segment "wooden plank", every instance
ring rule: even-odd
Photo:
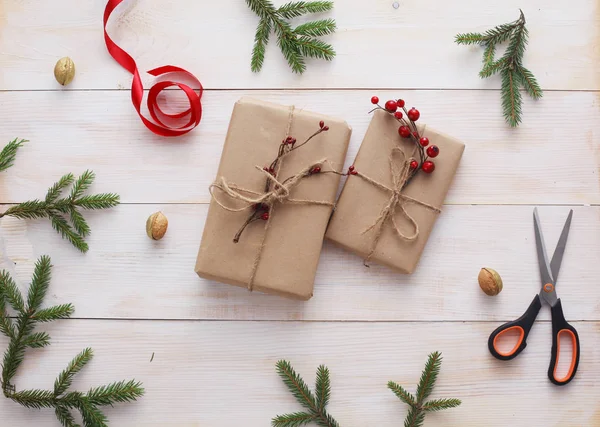
[[[517,19],[519,7],[525,11],[530,32],[530,42],[525,61],[545,89],[600,90],[600,58],[597,53],[600,9],[595,0],[572,0],[567,9],[561,4],[538,0],[491,0],[474,5],[470,0],[459,0],[441,3],[435,0],[401,1],[395,10],[392,1],[337,0],[334,12],[323,16],[336,18],[340,30],[328,39],[337,50],[339,56],[331,63],[311,59],[306,75],[299,77],[289,70],[273,39],[269,45],[262,74],[253,74],[250,70],[250,56],[258,18],[239,0],[183,2],[174,7],[163,0],[148,0],[143,2],[127,2],[119,7],[109,26],[110,35],[139,62],[140,72],[168,64],[183,66],[196,74],[207,88],[355,88],[388,87],[487,89],[500,87],[499,78],[483,81],[478,78],[482,49],[456,46],[453,39],[458,32],[481,31]],[[77,75],[70,89],[122,89],[131,87],[131,77],[106,52],[102,34],[102,17],[105,1],[87,2],[84,6],[78,0],[66,0],[57,4],[32,0],[5,0],[0,10],[0,70],[0,90],[59,89],[52,75],[53,64],[62,56],[71,56],[76,63]]]
[[[530,206],[448,206],[441,215],[416,273],[410,276],[398,274],[386,268],[376,266],[366,269],[358,257],[328,244],[324,247],[317,275],[314,299],[305,303],[249,292],[244,289],[199,279],[193,270],[207,210],[206,205],[123,205],[107,214],[93,213],[88,215],[93,232],[89,240],[91,251],[83,256],[57,235],[46,221],[23,221],[7,218],[0,222],[0,234],[3,238],[2,268],[8,268],[24,287],[29,283],[35,261],[41,254],[50,254],[54,263],[53,280],[47,304],[74,302],[77,318],[100,318],[278,320],[324,320],[339,321],[362,320],[403,321],[414,319],[444,321],[516,319],[523,313],[540,285]],[[600,245],[600,207],[577,207],[558,285],[568,320],[600,320],[600,290],[596,275]],[[553,249],[569,211],[569,207],[541,207],[540,212],[548,247]],[[477,276],[481,267],[493,267],[503,276],[505,287],[498,297],[487,297],[478,287]],[[168,233],[162,241],[154,242],[145,235],[144,225],[148,215],[160,208],[170,220]],[[549,310],[543,310],[540,318],[549,319]]]
[[[354,159],[370,120],[368,113],[371,93],[378,93],[382,98],[402,96],[421,109],[424,122],[464,141],[468,145],[461,166],[446,202],[452,204],[581,204],[600,203],[600,183],[598,170],[600,163],[600,119],[597,94],[551,92],[539,103],[525,102],[525,122],[518,130],[510,129],[502,120],[499,93],[484,91],[282,91],[271,92],[225,91],[207,92],[204,121],[192,134],[176,140],[157,137],[143,126],[132,107],[128,92],[20,92],[0,93],[0,116],[12,118],[3,123],[2,141],[19,135],[32,141],[20,151],[15,166],[1,175],[0,202],[17,202],[42,196],[52,182],[68,171],[79,173],[88,168],[95,170],[99,178],[95,189],[99,191],[119,191],[124,202],[133,203],[209,202],[208,187],[214,180],[233,104],[242,96],[246,95],[343,117],[354,129],[346,167]],[[438,161],[444,161],[442,152]]]
[[[15,382],[18,389],[51,387],[57,373],[84,347],[92,346],[96,357],[76,378],[73,387],[80,390],[114,380],[134,378],[143,381],[147,394],[139,402],[106,409],[111,425],[159,427],[226,426],[265,427],[274,415],[302,409],[276,375],[274,364],[281,358],[288,359],[312,388],[317,365],[324,364],[330,368],[332,385],[330,411],[342,426],[400,426],[408,409],[386,387],[387,381],[394,380],[413,392],[428,354],[437,350],[443,353],[444,361],[432,398],[456,397],[464,402],[459,408],[429,415],[424,426],[500,427],[557,426],[581,427],[597,426],[600,422],[597,400],[600,389],[597,378],[600,367],[600,325],[596,323],[575,323],[581,338],[583,351],[577,378],[565,388],[559,389],[547,380],[547,364],[549,360],[551,327],[549,323],[538,323],[532,331],[526,351],[512,362],[501,362],[491,357],[487,349],[487,337],[494,325],[486,323],[444,324],[434,323],[376,324],[356,323],[187,322],[143,321],[93,321],[71,320],[49,327],[54,342],[49,349],[30,350]],[[0,405],[4,425],[58,426],[51,409],[38,411],[23,408],[3,398]],[[0,348],[5,348],[6,339],[1,337]]]

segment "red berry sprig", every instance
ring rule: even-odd
[[[430,174],[435,170],[435,163],[429,159],[438,157],[440,149],[435,145],[430,145],[429,139],[421,135],[417,127],[415,122],[419,120],[421,115],[419,110],[413,107],[407,111],[404,99],[392,100],[388,100],[383,107],[379,104],[379,99],[376,95],[371,98],[372,103],[377,107],[371,111],[382,110],[394,117],[400,124],[398,131],[400,137],[411,140],[415,145],[419,154],[419,159],[411,159],[409,165],[411,171],[411,175],[407,181],[407,184],[420,169],[425,173]],[[348,174],[353,174],[354,170],[352,166]]]
[[[297,139],[291,136],[286,137],[281,143],[279,147],[277,156],[270,165],[263,167],[263,170],[275,178],[277,167],[281,158],[290,152],[298,149],[306,144],[319,134],[329,131],[330,127],[326,125],[324,121],[319,121],[319,129],[315,132],[303,142],[297,145]],[[248,225],[255,221],[268,221],[270,216],[269,212],[270,208],[267,204],[260,203],[253,206],[254,209],[234,237],[234,243],[238,243],[242,234]],[[273,179],[267,177],[265,184],[265,193],[271,191],[274,185]],[[320,166],[313,166],[306,175],[320,174],[322,170]],[[290,177],[282,182],[284,184],[294,177]]]

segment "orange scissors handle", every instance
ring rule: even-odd
[[[532,302],[525,313],[518,319],[514,321],[506,323],[496,329],[490,336],[488,342],[488,347],[491,354],[499,360],[510,360],[516,357],[526,348],[527,344],[526,340],[531,329],[538,315],[541,308],[541,301],[539,295],[536,294]],[[516,344],[510,351],[503,351],[498,348],[498,340],[505,334],[512,332],[516,331],[520,334]]]
[[[574,378],[578,368],[580,356],[580,343],[578,334],[575,328],[570,325],[565,319],[560,298],[552,308],[552,326],[553,340],[551,358],[548,374],[550,381],[556,385],[562,386],[567,384]],[[572,351],[570,368],[567,374],[561,378],[556,378],[560,352],[560,340],[562,335],[570,339],[572,343]]]

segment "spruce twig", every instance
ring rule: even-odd
[[[251,68],[253,72],[259,72],[263,66],[265,53],[271,31],[277,36],[277,43],[293,72],[301,74],[306,70],[305,58],[316,58],[331,61],[337,54],[331,45],[316,38],[334,33],[337,25],[333,19],[325,19],[308,22],[292,28],[288,20],[310,13],[320,13],[330,11],[333,7],[333,1],[290,1],[277,9],[270,0],[245,0],[250,9],[258,15],[260,19],[255,36],[251,62]]]
[[[392,381],[388,382],[388,388],[403,402],[409,406],[409,411],[404,423],[404,427],[419,427],[423,426],[426,413],[446,409],[457,407],[462,403],[459,399],[440,399],[424,402],[431,394],[435,385],[441,366],[442,357],[440,352],[435,352],[430,354],[417,387],[416,396],[406,391],[403,387]]]
[[[306,410],[301,412],[279,415],[272,419],[272,427],[297,427],[312,423],[322,427],[339,427],[338,422],[326,412],[326,407],[329,401],[330,395],[330,381],[328,368],[322,365],[317,370],[315,393],[313,394],[304,381],[295,371],[289,362],[284,360],[277,361],[277,370],[279,375],[285,384],[296,399]]]
[[[55,381],[53,391],[36,389],[17,391],[12,381],[24,359],[27,348],[40,348],[49,345],[51,339],[47,333],[33,332],[37,323],[69,318],[75,309],[70,303],[44,309],[40,308],[48,289],[51,277],[51,264],[49,256],[42,256],[36,263],[33,277],[27,296],[26,302],[10,275],[5,271],[0,272],[0,332],[9,337],[9,344],[4,354],[0,384],[5,397],[25,407],[38,409],[53,408],[57,418],[64,427],[79,427],[71,413],[72,409],[80,412],[84,427],[106,427],[109,421],[99,408],[117,403],[135,401],[145,393],[141,383],[133,380],[116,382],[108,385],[90,389],[87,393],[72,391],[68,391],[75,375],[89,363],[93,355],[92,349],[87,348],[77,355],[59,375]],[[7,302],[17,314],[13,320],[7,313]]]
[[[481,78],[489,77],[500,72],[502,82],[501,88],[503,113],[507,122],[513,127],[517,127],[522,122],[522,98],[519,90],[521,86],[535,101],[543,96],[543,92],[537,81],[531,72],[523,66],[523,58],[527,44],[528,36],[524,14],[520,10],[520,17],[515,22],[500,25],[483,33],[472,33],[458,34],[455,40],[457,44],[468,45],[478,44],[485,47],[483,58],[483,67],[479,74]],[[507,49],[503,57],[496,61],[495,54],[497,45],[508,40],[509,42]]]
[[[27,140],[15,138],[15,139],[11,141],[4,147],[0,153],[0,171],[4,171],[12,166],[16,157],[16,154],[18,150]]]
[[[84,195],[85,191],[91,186],[95,178],[95,174],[88,170],[76,179],[71,173],[63,176],[48,191],[44,200],[35,200],[24,202],[9,208],[4,213],[0,213],[0,218],[7,216],[24,219],[48,218],[56,231],[64,238],[71,242],[76,248],[85,253],[89,248],[84,239],[90,234],[90,228],[80,210],[95,210],[111,208],[119,204],[119,195],[112,193],[104,193],[93,195]],[[65,189],[72,184],[71,191],[68,196],[59,198]],[[3,157],[0,161],[0,167],[4,159]]]

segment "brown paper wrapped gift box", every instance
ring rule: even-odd
[[[313,285],[327,224],[332,210],[331,206],[284,204],[276,205],[265,235],[265,221],[258,221],[249,225],[238,243],[233,243],[233,237],[250,214],[248,210],[234,213],[225,210],[213,200],[210,205],[195,269],[201,277],[251,289],[257,291],[305,300],[310,299],[313,293]],[[343,167],[352,129],[342,120],[329,117],[295,108],[290,115],[291,108],[242,97],[235,105],[223,150],[217,178],[224,177],[229,182],[257,192],[264,192],[265,176],[255,166],[268,166],[277,156],[280,143],[286,136],[287,126],[291,123],[289,135],[302,142],[319,129],[319,121],[324,120],[329,129],[284,158],[278,176],[280,180],[298,173],[315,162],[326,158],[337,171]],[[292,191],[291,198],[325,201],[334,203],[341,176],[331,173],[321,173],[304,179]],[[262,251],[253,281],[250,285],[254,265],[264,237]]]
[[[360,177],[349,175],[338,201],[326,235],[326,238],[364,258],[368,257],[374,238],[374,230],[364,233],[378,218],[383,208],[390,199],[390,194],[374,186]],[[416,154],[414,143],[410,140],[401,138],[398,133],[399,123],[390,115],[380,110],[376,111],[354,162],[355,169],[366,176],[387,186],[392,188],[392,179],[390,169],[390,155],[394,147],[400,147],[409,158]],[[407,213],[413,217],[419,228],[418,236],[412,241],[403,240],[395,231],[390,223],[385,223],[379,240],[371,257],[372,261],[395,269],[403,273],[412,273],[417,265],[435,222],[439,213],[424,206],[408,202],[403,205]],[[420,171],[401,193],[437,208],[441,208],[457,169],[464,150],[464,144],[427,126],[421,128],[421,133],[440,149],[440,154],[434,161],[437,169],[431,174],[426,174]],[[414,233],[414,229],[405,217],[397,213],[394,217],[401,232],[408,237]]]

